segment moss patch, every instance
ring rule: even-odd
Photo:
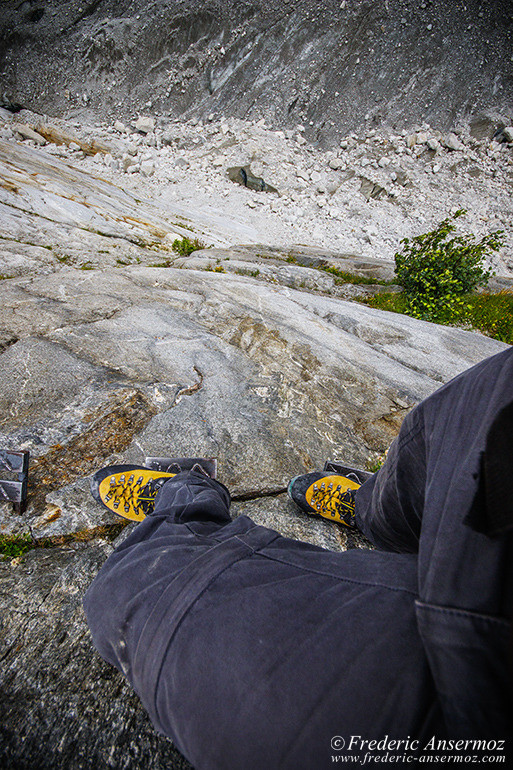
[[[29,551],[38,548],[49,548],[61,546],[76,542],[87,542],[97,538],[103,538],[111,541],[115,539],[127,525],[129,521],[120,521],[119,523],[94,527],[94,528],[64,535],[37,539],[26,533],[19,535],[0,535],[0,556],[11,559],[21,557]]]

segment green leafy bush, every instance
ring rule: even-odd
[[[451,217],[445,219],[432,231],[410,239],[406,238],[401,241],[403,249],[395,255],[397,281],[404,288],[405,312],[415,317],[433,321],[441,320],[449,314],[454,313],[464,305],[463,295],[467,294],[480,285],[486,285],[491,274],[483,265],[484,258],[492,252],[498,250],[504,243],[503,231],[499,230],[486,235],[478,242],[472,234],[447,238],[456,229],[452,221],[465,214],[465,210],[459,210]]]
[[[176,252],[182,256],[189,256],[192,252],[206,248],[204,243],[197,239],[192,239],[185,237],[181,239],[175,239],[172,244],[172,249]]]

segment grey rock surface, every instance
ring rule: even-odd
[[[282,492],[291,476],[338,457],[359,465],[387,447],[409,407],[473,362],[506,347],[482,336],[377,311],[336,298],[291,289],[244,276],[174,268],[134,267],[88,271],[86,286],[80,270],[64,267],[61,271],[28,279],[0,282],[3,326],[17,339],[1,354],[5,405],[15,402],[4,418],[2,443],[30,448],[35,453],[29,509],[23,517],[0,511],[0,528],[5,533],[32,531],[34,538],[54,537],[55,548],[33,551],[19,562],[1,564],[3,687],[0,756],[15,767],[147,767],[186,768],[169,742],[155,735],[135,697],[117,674],[93,653],[80,608],[80,597],[111,546],[100,539],[117,532],[116,517],[97,506],[89,495],[87,475],[108,462],[141,462],[146,454],[217,455],[221,478],[234,493],[233,515],[244,513],[284,534],[335,550],[368,546],[329,523],[298,513]],[[52,306],[53,322],[39,314],[39,304]],[[68,540],[73,536],[93,540],[80,546]],[[28,313],[19,296],[25,296],[34,312]]]
[[[0,657],[2,661],[0,709],[0,763],[3,768],[68,770],[106,767],[130,769],[134,767],[187,770],[190,766],[167,739],[156,734],[137,697],[119,674],[95,653],[89,635],[81,603],[84,592],[112,548],[110,543],[99,540],[93,544],[69,546],[33,551],[19,563],[0,562]]]
[[[103,163],[101,150],[88,158],[54,143],[39,148],[11,137],[0,142],[0,446],[32,451],[27,513],[16,516],[7,504],[0,505],[0,535],[27,535],[39,546],[22,558],[0,562],[0,658],[2,662],[0,712],[0,765],[19,768],[188,768],[169,742],[156,735],[133,694],[118,675],[93,652],[80,605],[81,596],[104,559],[132,526],[120,532],[120,519],[96,504],[89,494],[89,477],[108,463],[142,462],[146,455],[217,455],[221,479],[234,494],[233,515],[248,514],[262,525],[335,551],[370,545],[332,523],[299,513],[284,494],[289,478],[336,458],[361,466],[387,448],[408,409],[459,372],[507,346],[480,334],[371,309],[346,298],[361,291],[376,292],[383,287],[340,283],[337,276],[342,270],[374,281],[393,280],[392,264],[375,250],[372,255],[282,239],[273,245],[261,243],[262,218],[245,244],[245,220],[218,201],[205,211],[179,203],[160,191],[154,175],[123,182]],[[212,246],[181,257],[171,250],[171,242],[182,235],[198,236]],[[322,173],[305,162],[304,175],[322,184]],[[254,194],[225,179],[219,165],[220,180],[244,195]],[[305,220],[317,204],[301,199]],[[270,194],[269,212],[281,202]],[[502,276],[496,285],[507,288],[511,280]],[[192,129],[182,140],[197,139]],[[158,151],[145,143],[142,153]]]
[[[299,265],[313,266],[305,261],[305,250],[325,248],[335,256],[358,255],[367,260],[388,262],[388,274],[376,277],[391,278],[393,257],[402,238],[426,232],[452,212],[465,207],[468,213],[457,228],[480,235],[497,229],[505,230],[506,245],[488,260],[488,266],[503,277],[513,272],[512,179],[513,150],[509,143],[479,141],[462,133],[458,141],[463,149],[453,152],[440,143],[442,135],[436,128],[414,133],[428,142],[409,147],[405,131],[399,135],[370,129],[361,135],[352,134],[341,142],[340,157],[344,171],[329,168],[334,153],[317,149],[306,142],[300,146],[290,132],[274,131],[257,122],[234,120],[208,122],[194,121],[172,123],[162,117],[151,134],[132,133],[121,137],[115,127],[102,124],[80,126],[77,121],[47,119],[23,109],[22,120],[46,135],[48,142],[43,148],[12,133],[9,121],[0,119],[0,211],[3,227],[0,252],[1,276],[24,275],[27,269],[41,271],[43,262],[49,271],[63,263],[86,269],[108,265],[175,263],[174,239],[194,235],[206,246],[265,245],[280,248],[294,258],[301,243]],[[230,183],[227,170],[250,165],[259,178],[273,181],[279,192],[265,192]],[[430,141],[440,146],[436,152],[427,148]],[[171,134],[171,144],[162,141]]]

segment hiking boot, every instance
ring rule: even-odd
[[[210,478],[215,479],[217,474],[217,458],[180,458],[162,457],[146,456],[144,463],[145,467],[162,473],[177,473],[192,470],[202,473]]]
[[[180,468],[175,472],[161,472],[137,465],[114,465],[102,469],[95,473],[91,480],[91,490],[93,497],[113,512],[125,518],[135,521],[141,521],[154,510],[155,497],[164,484],[180,472]]]
[[[191,471],[202,475],[208,478],[210,478],[209,474],[205,468],[199,463],[196,463],[192,466]]]
[[[293,478],[288,487],[288,495],[304,512],[311,514],[316,514],[349,527],[356,527],[354,515],[355,505],[355,492],[362,485],[355,480],[346,476],[338,475],[328,471],[314,472]]]

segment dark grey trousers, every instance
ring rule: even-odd
[[[357,517],[361,528],[380,550],[336,553],[283,537],[243,516],[230,521],[228,491],[220,484],[195,473],[179,474],[162,488],[153,514],[144,519],[106,562],[85,596],[84,605],[95,645],[103,657],[124,673],[138,694],[157,729],[169,736],[198,770],[317,769],[330,763],[332,737],[358,735],[368,739],[457,736],[506,738],[511,732],[511,682],[507,663],[513,602],[513,558],[510,534],[491,538],[464,523],[477,491],[480,465],[489,427],[504,405],[513,401],[513,350],[507,350],[462,374],[409,413],[382,469],[357,494]]]

